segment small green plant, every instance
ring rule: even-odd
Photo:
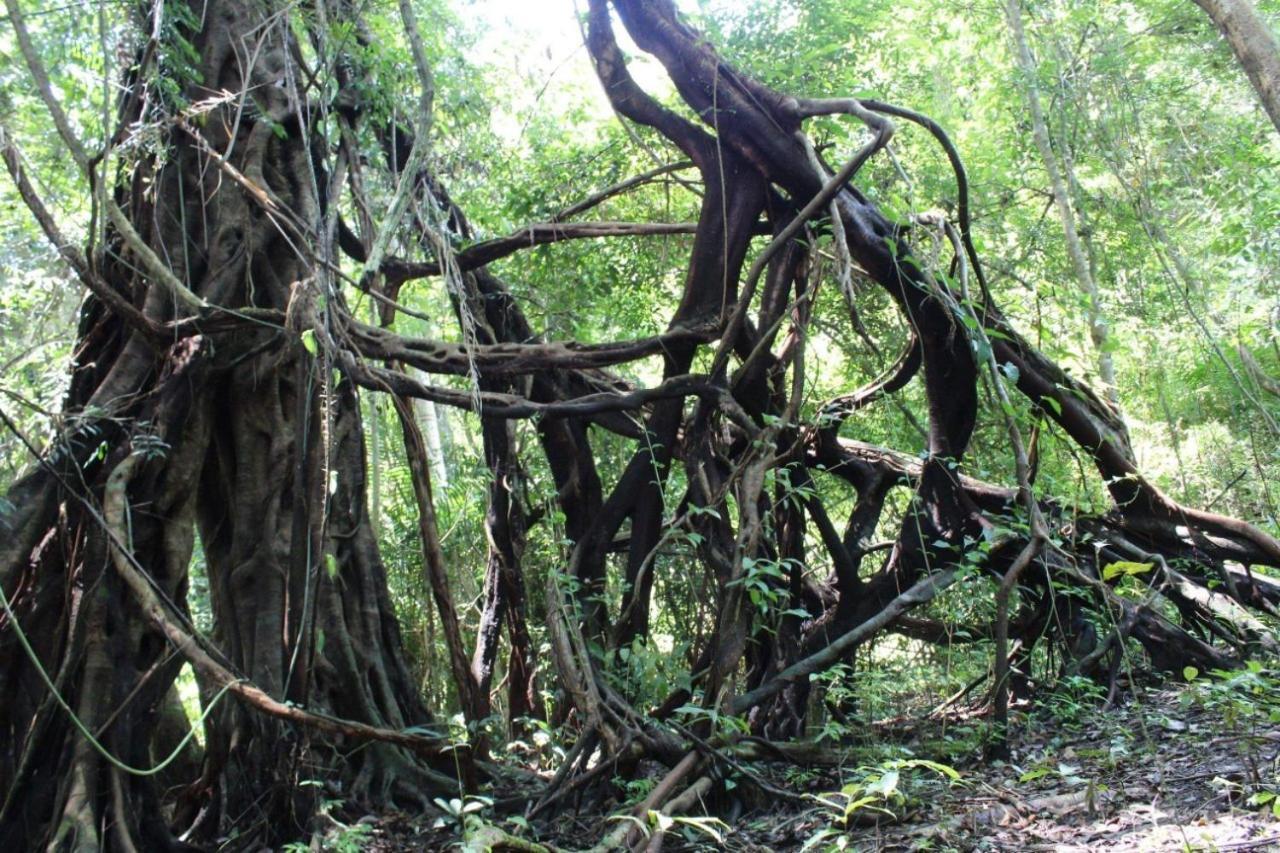
[[[1247,803],[1252,806],[1259,807],[1271,813],[1273,817],[1280,819],[1280,785],[1268,787],[1254,793],[1248,798]]]
[[[909,758],[886,760],[875,766],[860,766],[855,772],[857,779],[845,785],[841,790],[812,798],[828,810],[833,818],[833,824],[819,829],[808,837],[800,849],[800,853],[818,849],[826,851],[839,851],[854,849],[853,842],[843,830],[860,815],[871,813],[894,819],[914,802],[914,789],[921,782],[916,771],[927,771],[945,779],[950,784],[962,783],[960,773],[947,764],[924,759]]]
[[[436,798],[432,801],[443,813],[433,821],[433,828],[453,827],[458,834],[465,835],[473,823],[472,819],[478,820],[481,812],[493,805],[493,799],[486,797],[469,795],[462,798]]]
[[[638,803],[651,792],[656,783],[654,779],[648,777],[629,780],[624,780],[616,775],[613,779],[614,784],[625,791],[625,801],[629,804]]]
[[[304,841],[289,842],[282,849],[288,853],[307,853],[317,848],[328,853],[359,853],[367,848],[375,838],[375,826],[369,823],[359,821],[347,824],[334,815],[344,802],[340,799],[322,799],[317,810],[317,816],[330,824],[329,828],[310,842]],[[316,780],[307,780],[300,784],[304,786],[320,786],[320,782]]]
[[[792,765],[783,770],[783,777],[788,787],[794,789],[806,789],[819,778],[821,774],[813,768]]]
[[[913,758],[888,760],[877,766],[864,766],[857,769],[858,779],[844,785],[840,792],[815,797],[816,801],[836,813],[840,823],[846,825],[857,813],[867,811],[882,814],[894,819],[899,815],[894,810],[909,807],[911,790],[916,774],[908,771],[904,780],[904,771],[925,770],[943,777],[951,784],[961,782],[961,776],[952,766],[935,761]]]
[[[534,760],[538,766],[544,769],[555,766],[564,759],[567,750],[562,738],[558,736],[556,730],[544,720],[536,717],[520,717],[515,722],[516,730],[524,733],[523,737],[507,741],[503,747],[508,754],[522,761]]]
[[[1106,686],[1092,679],[1083,676],[1073,675],[1063,677],[1046,696],[1041,706],[1048,715],[1063,729],[1069,732],[1074,732],[1090,721],[1099,702],[1106,696]]]
[[[749,722],[743,717],[722,713],[715,709],[710,709],[691,704],[687,704],[676,709],[675,713],[682,716],[684,724],[691,726],[698,722],[705,721],[709,722],[713,733],[721,735],[749,735],[751,731]]]
[[[629,645],[604,653],[606,675],[614,686],[623,694],[641,703],[658,703],[676,687],[675,675],[672,671],[672,661],[684,661],[687,643],[674,644],[668,651],[664,651],[654,642],[638,638]]]
[[[1280,722],[1280,673],[1252,659],[1240,670],[1215,670],[1204,676],[1192,667],[1185,668],[1183,676],[1190,684],[1181,697],[1182,703],[1205,709],[1217,716],[1235,747],[1246,769],[1244,793],[1251,792],[1248,801],[1251,805],[1268,807],[1280,818],[1280,777],[1276,776],[1273,765],[1263,753],[1263,745],[1267,742],[1261,731],[1263,727]]]
[[[656,831],[667,833],[678,827],[686,829],[683,833],[687,841],[694,841],[700,835],[710,838],[718,845],[723,845],[725,832],[729,831],[730,827],[718,818],[701,816],[678,816],[668,815],[656,810],[649,810],[644,819],[628,814],[611,816],[610,820],[631,822],[648,839]]]

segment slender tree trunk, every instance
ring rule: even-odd
[[[422,548],[422,562],[425,578],[435,600],[454,684],[464,716],[470,722],[487,714],[487,687],[484,694],[479,694],[471,678],[460,622],[454,603],[440,539],[434,506],[433,488],[426,440],[414,416],[415,410],[408,399],[396,397],[395,404],[401,425],[418,515],[419,538]]]
[[[1107,401],[1118,406],[1118,392],[1113,361],[1107,349],[1108,333],[1102,309],[1100,292],[1077,225],[1063,163],[1054,151],[1037,84],[1037,67],[1023,26],[1021,0],[1005,0],[1005,11],[1014,43],[1015,54],[1031,118],[1034,141],[1050,181],[1050,188],[1063,230],[1067,252],[1078,286],[1088,303],[1086,316],[1097,362],[1098,372]]]
[[[1194,0],[1208,15],[1224,36],[1249,79],[1259,99],[1275,127],[1280,132],[1280,47],[1275,33],[1250,0]]]
[[[418,418],[426,443],[428,458],[431,468],[433,482],[440,490],[447,490],[449,485],[449,474],[445,451],[446,432],[442,427],[442,415],[436,404],[428,401],[415,401]]]

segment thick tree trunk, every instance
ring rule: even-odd
[[[366,506],[365,453],[355,389],[310,357],[292,334],[267,324],[241,331],[189,336],[159,347],[90,298],[81,317],[78,365],[64,412],[71,426],[38,468],[10,492],[23,499],[3,521],[17,533],[0,550],[0,582],[12,606],[0,632],[0,675],[17,697],[0,710],[1,847],[165,849],[182,829],[207,839],[234,827],[240,842],[274,843],[303,837],[320,788],[300,784],[309,780],[339,787],[346,797],[425,804],[444,779],[398,747],[375,743],[357,751],[344,736],[317,735],[224,697],[207,722],[208,742],[201,778],[189,778],[192,826],[169,826],[154,777],[134,773],[153,764],[152,734],[181,661],[108,564],[110,533],[99,509],[109,472],[132,454],[144,459],[127,486],[127,552],[181,618],[197,526],[207,563],[218,660],[280,702],[393,731],[431,723],[409,674]],[[197,78],[184,94],[193,103],[225,91],[252,91],[250,105],[213,105],[198,131],[178,123],[170,132],[168,162],[138,159],[116,197],[153,253],[180,262],[172,274],[204,301],[231,311],[267,309],[305,319],[321,281],[296,241],[325,230],[309,127],[300,119],[288,30],[269,25],[269,10],[234,0],[219,0],[193,8],[202,30],[185,33],[199,56]],[[95,272],[157,324],[176,317],[171,292],[140,270],[137,245],[116,237]],[[40,674],[42,669],[101,748],[89,745],[54,701]],[[121,115],[127,121],[161,102],[126,96]],[[271,211],[288,211],[296,230],[272,220]],[[19,625],[35,656],[18,643]]]
[[[1280,131],[1280,49],[1275,32],[1249,0],[1194,0],[1205,11],[1224,36],[1248,77],[1261,103],[1278,131]]]

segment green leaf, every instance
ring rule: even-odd
[[[860,809],[871,805],[876,802],[879,798],[875,797],[862,797],[851,801],[846,805],[844,814],[847,817]]]
[[[709,817],[679,816],[672,819],[674,823],[693,828],[709,836],[718,844],[723,843],[724,836],[720,828],[729,829],[725,823],[717,818]]]
[[[1187,665],[1182,672],[1185,680],[1189,682],[1193,681],[1199,676],[1199,670],[1194,666]]]
[[[1129,576],[1142,574],[1151,571],[1155,565],[1151,563],[1141,563],[1129,561],[1116,561],[1105,566],[1102,573],[1103,580],[1109,581],[1122,576]]]
[[[901,762],[900,766],[906,768],[921,768],[931,770],[947,778],[952,781],[960,781],[961,777],[960,773],[954,768],[949,765],[939,762],[926,759],[911,759]]]
[[[314,329],[307,329],[300,334],[301,341],[306,351],[314,357],[318,351],[318,345],[315,334]]]
[[[889,770],[874,782],[866,786],[867,793],[872,794],[878,794],[885,799],[889,799],[896,791],[900,780],[900,774],[898,770]]]

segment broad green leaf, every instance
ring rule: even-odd
[[[1122,576],[1129,576],[1142,574],[1151,571],[1155,566],[1151,563],[1143,563],[1128,561],[1116,561],[1105,566],[1102,573],[1103,580],[1109,581]]]

